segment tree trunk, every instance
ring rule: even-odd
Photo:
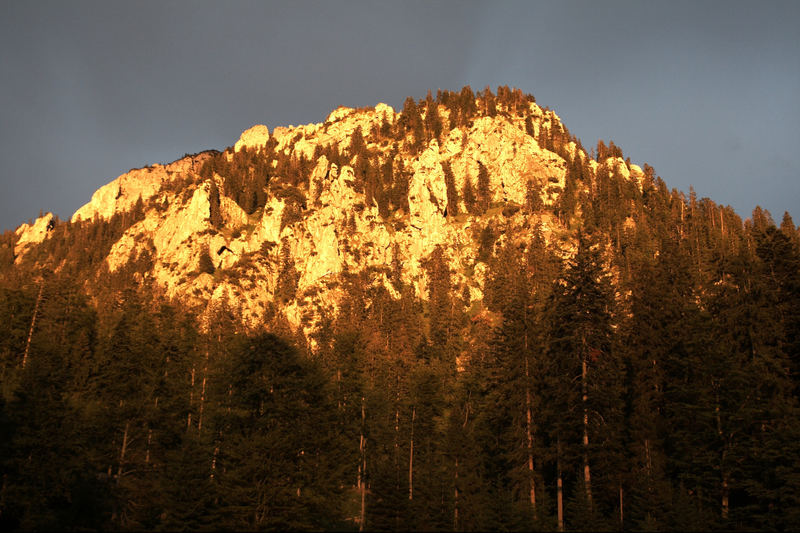
[[[561,453],[560,438],[557,441],[557,508],[558,530],[564,532],[563,492],[563,487],[561,463]]]
[[[203,415],[204,409],[204,404],[206,388],[208,369],[209,353],[207,349],[206,356],[205,365],[203,371],[203,376],[201,386],[201,391],[199,408],[198,419],[198,431],[202,430]]]
[[[148,429],[147,444],[146,449],[145,464],[149,464],[150,462],[150,448],[152,437],[152,429]]]
[[[26,346],[22,361],[22,368],[25,369],[29,355],[30,347],[37,317],[42,298],[44,283],[43,281],[40,285],[40,287],[36,301],[29,331],[29,334],[27,338]]]
[[[395,471],[395,480],[396,484],[395,488],[397,498],[400,494],[400,468],[399,461],[400,457],[399,446],[399,375],[398,377],[398,388],[396,400],[395,421],[394,451]],[[400,530],[400,518],[399,509],[396,509],[395,514],[395,530]]]
[[[413,467],[414,445],[414,431],[415,411],[415,407],[412,407],[411,431],[410,444],[409,469],[409,500],[413,500]]]
[[[128,436],[130,423],[129,419],[126,423],[124,431],[122,444],[121,449],[116,482],[118,486],[119,485],[123,472],[123,468],[128,441]]]
[[[190,429],[191,425],[192,414],[191,407],[193,404],[194,391],[195,379],[195,368],[193,364],[191,371],[190,396],[189,411],[187,415],[187,431]]]
[[[591,510],[592,506],[591,475],[590,473],[589,458],[588,450],[589,450],[588,424],[588,390],[586,381],[588,372],[588,368],[585,354],[582,361],[582,393],[583,415],[583,444],[584,482],[587,500]]]
[[[202,430],[203,415],[205,394],[207,378],[204,371],[204,375],[202,380],[200,402],[199,406],[198,419],[198,431]]]
[[[220,451],[219,444],[217,444],[214,449],[211,465],[211,470],[210,479],[212,480],[214,479],[216,467],[217,457]]]
[[[454,491],[454,513],[453,530],[458,532],[459,506],[459,494],[458,487],[459,473],[458,466],[459,468],[458,459],[456,456],[455,463],[455,468]]]
[[[720,459],[721,481],[721,515],[724,521],[728,518],[729,506],[729,477],[725,467],[727,448],[727,444],[725,441],[721,418],[719,392],[715,392],[715,415],[718,435],[723,444],[722,454]]]
[[[526,394],[526,423],[527,443],[529,486],[529,498],[530,504],[534,513],[536,512],[535,479],[533,449],[532,409],[532,402],[529,378],[529,361],[526,353],[525,360]]]
[[[728,474],[723,471],[722,484],[721,513],[722,519],[727,521],[729,512],[729,489]]]
[[[340,412],[342,408],[342,403],[341,380],[341,370],[337,368],[336,376],[337,392],[338,390],[337,397],[337,408]]]
[[[359,467],[359,485],[361,497],[360,522],[359,527],[359,531],[363,531],[365,526],[366,496],[366,482],[365,478],[366,474],[366,457],[365,448],[366,444],[365,435],[365,399],[362,395],[361,404],[361,410],[362,420],[360,441],[361,463]]]

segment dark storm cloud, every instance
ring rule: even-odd
[[[800,14],[798,3],[670,2],[285,2],[5,2],[0,24],[0,156],[3,162],[0,228],[12,228],[45,208],[67,219],[97,188],[132,167],[173,160],[187,152],[229,146],[251,124],[284,125],[322,121],[338,105],[363,106],[383,101],[398,108],[406,96],[423,97],[428,89],[513,85],[535,94],[539,102],[556,110],[588,148],[599,138],[612,139],[636,162],[652,164],[670,187],[685,189],[693,183],[699,194],[733,206],[745,217],[757,202],[779,215],[800,203],[800,183],[794,150],[800,140],[800,114],[795,96],[800,93],[800,41],[797,30]]]

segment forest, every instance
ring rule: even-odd
[[[575,253],[568,258],[535,227],[518,236],[497,217],[480,236],[480,258],[489,272],[482,302],[455,287],[443,247],[423,261],[431,283],[421,298],[402,279],[398,263],[384,267],[396,295],[373,283],[371,270],[342,274],[345,298],[309,339],[291,328],[276,305],[256,332],[244,328],[233,310],[221,305],[204,321],[136,273],[147,265],[135,264],[111,274],[101,260],[124,229],[142,217],[142,206],[106,221],[61,222],[40,249],[15,265],[11,231],[0,238],[0,527],[4,530],[510,530],[597,531],[797,530],[800,526],[800,233],[787,212],[779,225],[760,207],[744,222],[730,208],[669,189],[648,165],[640,187],[602,170],[592,174],[586,162],[569,157],[565,190],[553,210],[574,241]],[[502,113],[533,99],[502,87],[497,93],[449,93],[405,103],[404,122],[367,135],[436,138],[442,131],[426,108],[449,105],[453,124],[481,113]],[[245,151],[230,161],[213,156],[200,174],[220,173],[243,195],[235,200],[249,213],[263,205],[266,184],[289,195],[311,170],[305,161],[283,159],[276,167]],[[359,183],[385,213],[402,207],[408,176],[404,169],[370,162],[357,138],[350,154],[328,152],[331,162],[353,156]],[[546,132],[539,142],[566,156],[567,130]],[[472,216],[481,216],[490,206],[479,186],[468,203]],[[623,155],[617,146],[598,143],[594,159]],[[525,212],[545,210],[533,194]],[[271,180],[269,169],[279,168],[284,181]]]

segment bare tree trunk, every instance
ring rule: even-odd
[[[729,489],[728,474],[723,472],[722,485],[721,514],[723,520],[727,520],[729,513]]]
[[[202,425],[204,408],[204,404],[207,379],[209,353],[207,349],[206,354],[206,358],[205,365],[203,371],[203,375],[201,387],[200,403],[199,407],[198,420],[198,431],[202,430]]]
[[[336,377],[337,391],[338,389],[337,400],[337,408],[340,412],[342,408],[342,402],[341,397],[342,399],[341,386],[341,370],[337,368]]]
[[[125,457],[128,441],[128,437],[130,422],[130,420],[126,421],[123,437],[118,468],[117,477],[116,483],[119,484],[122,476]]]
[[[150,448],[152,437],[152,429],[148,429],[147,444],[146,450],[145,463],[148,464],[150,463]]]
[[[216,467],[217,457],[219,453],[220,449],[218,444],[217,444],[214,449],[213,455],[212,457],[211,470],[210,479],[212,480],[214,479]]]
[[[729,508],[729,475],[725,468],[725,462],[727,449],[727,445],[725,442],[721,419],[719,393],[715,392],[715,415],[718,435],[723,443],[723,448],[720,463],[720,469],[722,474],[721,491],[721,515],[724,521],[728,518]]]
[[[395,463],[396,492],[399,497],[400,490],[400,477],[399,454],[399,375],[398,378],[398,388],[396,401],[395,420],[395,442],[394,440],[395,455],[394,459]],[[395,529],[399,530],[400,519],[399,510],[395,510]]]
[[[361,496],[361,501],[360,518],[359,531],[363,531],[365,526],[366,496],[366,482],[365,478],[366,474],[366,455],[365,450],[366,442],[364,432],[365,434],[365,399],[362,395],[361,404],[361,409],[362,421],[360,441],[361,463],[359,467],[359,485]]]
[[[681,215],[680,213],[681,221],[679,231],[681,239],[684,237],[684,225],[685,227],[684,216],[685,204],[683,199],[682,197],[680,203],[681,211]]]
[[[190,406],[189,411],[187,415],[187,432],[191,426],[192,412],[191,407],[193,403],[194,392],[195,378],[195,368],[193,364],[191,371],[190,398],[189,408]]]
[[[414,445],[414,431],[415,411],[415,407],[412,407],[411,432],[410,445],[409,468],[409,500],[413,500],[413,467]]]
[[[524,325],[525,329],[524,338],[525,376],[526,402],[526,429],[529,479],[529,499],[534,515],[536,511],[535,480],[533,452],[533,436],[532,413],[532,397],[530,385],[530,369],[528,347],[527,314],[527,305],[524,309]]]
[[[591,510],[592,507],[591,475],[590,471],[588,449],[589,449],[588,426],[588,395],[586,379],[588,371],[586,358],[585,354],[582,363],[582,392],[583,414],[583,452],[584,474],[584,481],[587,500]]]
[[[648,482],[648,493],[651,493],[653,489],[652,484],[652,463],[649,444],[649,439],[645,439],[644,443],[645,445],[645,451],[646,463]]]
[[[563,485],[561,463],[561,452],[560,439],[557,439],[557,508],[558,530],[564,532],[564,518],[563,495]]]
[[[35,304],[34,311],[27,339],[26,346],[22,361],[22,368],[25,369],[29,355],[30,347],[35,326],[35,323],[37,319],[43,293],[44,281],[41,281],[40,287],[37,298]]]
[[[526,422],[527,444],[529,482],[529,494],[530,504],[534,513],[536,512],[535,477],[534,467],[533,446],[532,411],[532,402],[529,378],[529,360],[526,352],[525,361],[526,391]]]
[[[459,469],[458,459],[456,456],[455,463],[455,469],[454,492],[454,515],[453,530],[458,531],[459,505],[459,493],[458,489]]]

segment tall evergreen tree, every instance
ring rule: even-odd
[[[443,162],[442,167],[444,174],[447,198],[447,202],[446,211],[449,216],[457,216],[459,212],[458,203],[459,205],[459,195],[455,183],[455,179],[450,164],[447,162]]]
[[[478,163],[477,192],[477,207],[480,214],[484,213],[489,209],[491,198],[490,182],[489,180],[488,171],[483,163],[479,161]]]
[[[548,392],[554,400],[549,407],[566,414],[551,418],[550,439],[560,445],[564,462],[577,469],[577,488],[573,494],[575,518],[591,521],[577,523],[601,525],[600,504],[605,504],[610,495],[607,478],[618,478],[617,473],[607,470],[598,476],[599,452],[608,444],[619,446],[618,442],[605,443],[601,436],[608,430],[618,431],[617,421],[621,413],[621,394],[618,369],[618,357],[612,350],[612,310],[613,302],[609,279],[604,270],[599,243],[579,232],[577,253],[568,264],[561,281],[554,286],[550,332],[550,357],[552,361],[548,374],[552,380],[548,387]]]

